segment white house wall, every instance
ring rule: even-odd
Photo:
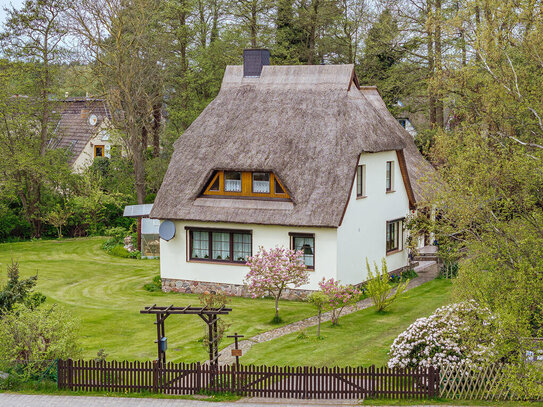
[[[73,168],[75,172],[82,172],[91,165],[94,159],[94,145],[104,145],[104,149],[111,148],[112,144],[110,140],[102,140],[103,135],[101,131],[107,131],[105,126],[98,128],[96,133],[87,143],[81,153],[73,163]]]
[[[168,242],[161,239],[160,244],[160,260],[161,278],[176,279],[233,284],[243,284],[243,280],[248,271],[248,267],[243,265],[219,264],[208,262],[187,261],[188,257],[188,234],[185,227],[248,230],[252,230],[252,246],[253,254],[257,253],[259,245],[268,249],[277,246],[290,247],[290,238],[289,233],[313,233],[315,237],[315,269],[310,272],[310,283],[300,288],[314,290],[319,288],[318,283],[323,277],[330,278],[337,278],[336,272],[337,258],[337,228],[306,228],[266,225],[227,223],[197,222],[189,222],[175,221],[176,231],[175,237]]]
[[[395,151],[375,153],[365,153],[360,156],[359,165],[366,165],[366,177],[365,182],[366,198],[356,198],[356,178],[351,191],[349,202],[341,225],[338,229],[338,254],[337,261],[338,277],[342,283],[352,284],[367,280],[366,257],[372,267],[375,260],[380,266],[382,258],[386,258],[389,271],[405,266],[408,262],[407,249],[400,246],[404,250],[390,255],[386,255],[386,222],[407,216],[409,212],[409,200],[405,189],[397,156]],[[386,161],[394,161],[393,190],[396,192],[386,193]],[[405,232],[403,238],[405,244]]]

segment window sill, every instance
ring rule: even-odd
[[[387,256],[399,253],[403,251],[403,249],[397,249],[395,250],[391,250],[393,251],[386,252],[386,256]]]
[[[356,199],[362,199],[367,198],[367,195],[362,195],[364,196],[357,196]]]
[[[387,194],[393,193],[397,192],[394,190],[389,190],[391,191],[386,191]]]
[[[186,262],[193,263],[214,264],[220,265],[239,266],[246,266],[246,263],[242,262],[226,261],[211,260],[201,259],[190,259]]]

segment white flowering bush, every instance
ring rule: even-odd
[[[491,358],[493,345],[492,335],[479,335],[485,331],[490,333],[490,324],[492,317],[487,309],[481,308],[473,301],[468,301],[438,308],[430,317],[418,319],[396,338],[391,347],[389,354],[390,358],[388,364],[389,368],[426,367],[443,367],[447,366],[458,367],[473,367],[483,363]]]

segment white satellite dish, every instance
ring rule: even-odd
[[[164,220],[160,225],[159,230],[159,235],[163,240],[168,241],[174,238],[175,236],[176,230],[175,225],[172,221],[168,220]]]
[[[96,126],[96,125],[98,121],[98,119],[96,115],[92,114],[90,115],[88,120],[90,125],[95,126]]]

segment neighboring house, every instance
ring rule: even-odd
[[[268,66],[269,54],[266,50],[245,50],[244,66],[228,66],[218,95],[175,143],[175,151],[149,217],[174,222],[175,236],[169,241],[161,240],[161,275],[165,291],[195,292],[219,288],[230,294],[244,295],[243,280],[248,271],[245,258],[257,253],[259,247],[283,246],[304,251],[304,260],[310,271],[310,282],[303,289],[318,290],[318,282],[324,278],[335,278],[344,283],[358,284],[367,278],[366,259],[372,264],[386,258],[390,271],[405,268],[410,263],[404,245],[404,219],[415,206],[421,194],[420,177],[432,168],[419,153],[411,137],[389,112],[375,87],[359,87],[353,65]]]
[[[109,128],[111,115],[104,101],[99,99],[79,98],[68,98],[59,102],[57,107],[58,123],[55,130],[55,137],[50,140],[49,148],[66,148],[70,153],[70,163],[74,171],[81,171],[90,165],[95,157],[109,157],[112,144]]]
[[[411,122],[409,118],[405,117],[399,117],[397,119],[400,125],[414,138],[416,137],[417,133],[417,131]]]

